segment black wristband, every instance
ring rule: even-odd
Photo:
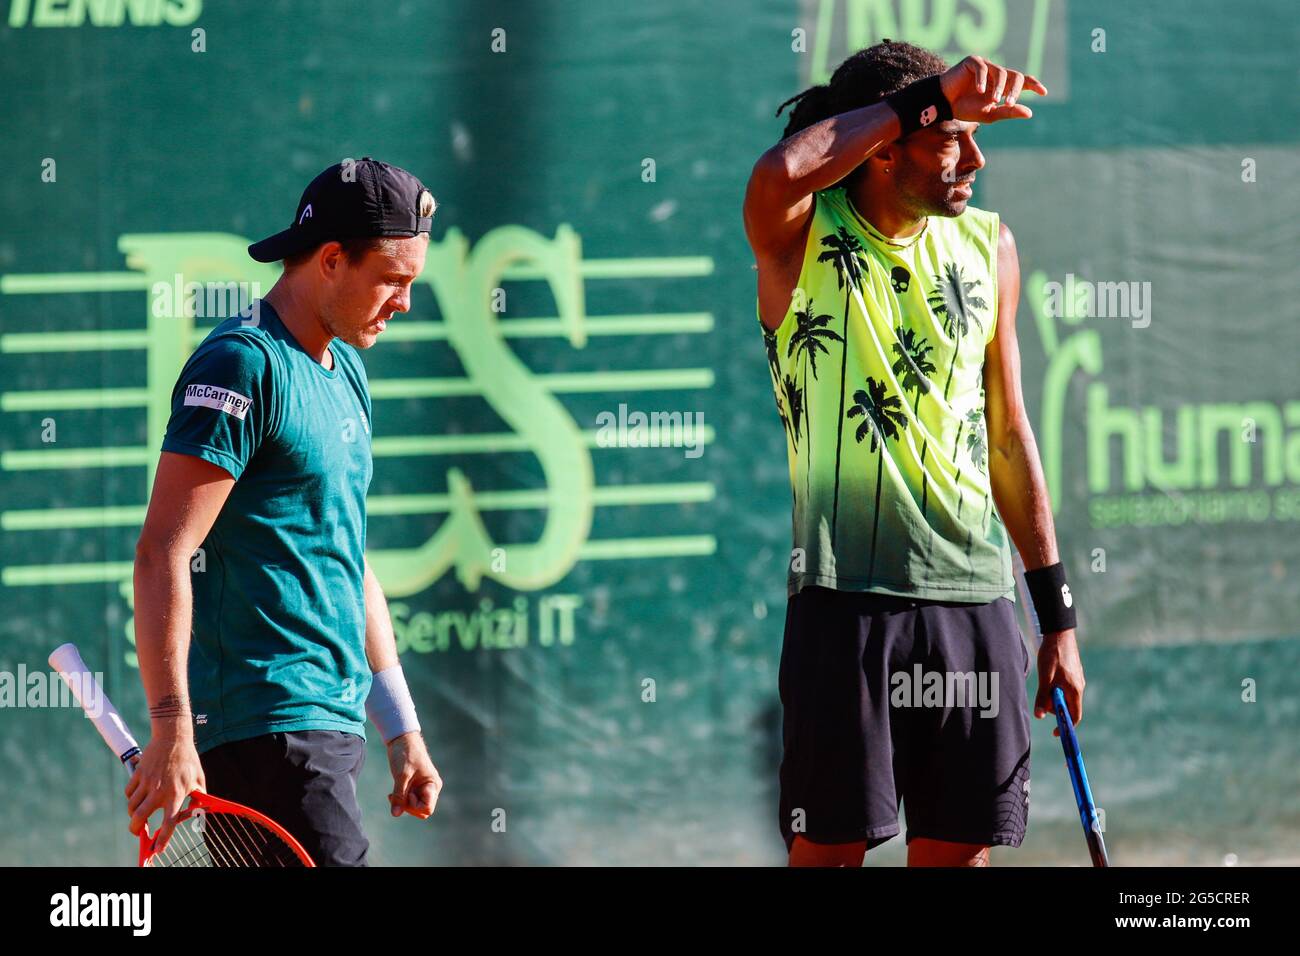
[[[932,124],[953,118],[951,107],[943,93],[939,75],[935,75],[912,83],[898,92],[887,96],[884,101],[898,114],[902,130],[900,138]]]
[[[1077,625],[1073,597],[1066,582],[1063,564],[1059,562],[1053,565],[1025,572],[1025,579],[1038,619],[1041,634],[1071,629]]]

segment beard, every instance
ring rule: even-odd
[[[935,208],[930,214],[946,217],[955,217],[962,214],[973,197],[962,186],[973,189],[974,177],[954,182],[941,182],[936,199]]]
[[[909,199],[908,204],[911,210],[918,218],[930,215],[949,218],[960,216],[965,210],[971,199],[959,186],[970,185],[974,180],[944,181],[941,177],[937,180],[928,177],[923,179],[904,176],[898,183],[901,190]]]
[[[350,330],[343,330],[342,334],[336,333],[331,329],[331,332],[336,338],[353,347],[359,349],[364,349],[373,344],[373,339],[367,338],[365,329],[354,329]]]
[[[938,184],[930,183],[925,193],[920,196],[916,205],[923,214],[949,218],[960,216],[964,212],[972,197],[960,188],[963,184],[940,181]]]
[[[965,210],[971,199],[954,188],[950,188],[945,191],[944,197],[929,214],[950,218],[960,216]]]
[[[367,348],[374,343],[373,334],[370,330],[369,325],[359,325],[342,320],[330,310],[322,312],[321,319],[321,324],[331,336],[355,348],[362,349]]]

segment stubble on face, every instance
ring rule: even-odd
[[[945,181],[942,171],[935,173],[925,172],[912,164],[900,170],[901,174],[898,179],[899,193],[911,212],[919,218],[925,216],[956,217],[964,213],[971,198],[966,189],[975,177],[973,173],[960,175],[955,182]]]
[[[322,321],[326,329],[332,337],[342,341],[351,346],[358,349],[366,349],[374,345],[378,337],[378,333],[372,331],[366,326],[357,327],[335,319],[322,316]]]
[[[322,309],[321,323],[332,338],[340,340],[355,348],[362,349],[367,348],[374,344],[374,336],[367,341],[363,334],[365,329],[349,322],[346,318],[338,313],[336,303],[332,303]]]
[[[382,332],[378,321],[388,322],[398,310],[393,298],[395,284],[408,288],[423,269],[428,240],[427,235],[396,241],[392,248],[369,251],[360,262],[344,266],[349,270],[346,282],[340,285],[336,299],[321,306],[321,323],[329,334],[355,348],[366,349],[374,345]]]

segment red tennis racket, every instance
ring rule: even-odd
[[[294,837],[268,817],[248,807],[195,790],[176,818],[176,825],[165,847],[158,847],[146,824],[140,835],[139,863],[140,867],[201,867],[236,868],[315,867],[314,862]],[[142,752],[119,714],[85,664],[75,645],[69,642],[54,650],[49,659],[108,745],[127,767],[134,768]]]

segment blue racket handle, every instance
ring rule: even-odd
[[[1088,841],[1090,852],[1095,866],[1108,866],[1108,859],[1100,829],[1100,824],[1078,741],[1062,690],[1058,687],[1053,689],[1053,702],[1070,779],[1074,792],[1082,826]]]

